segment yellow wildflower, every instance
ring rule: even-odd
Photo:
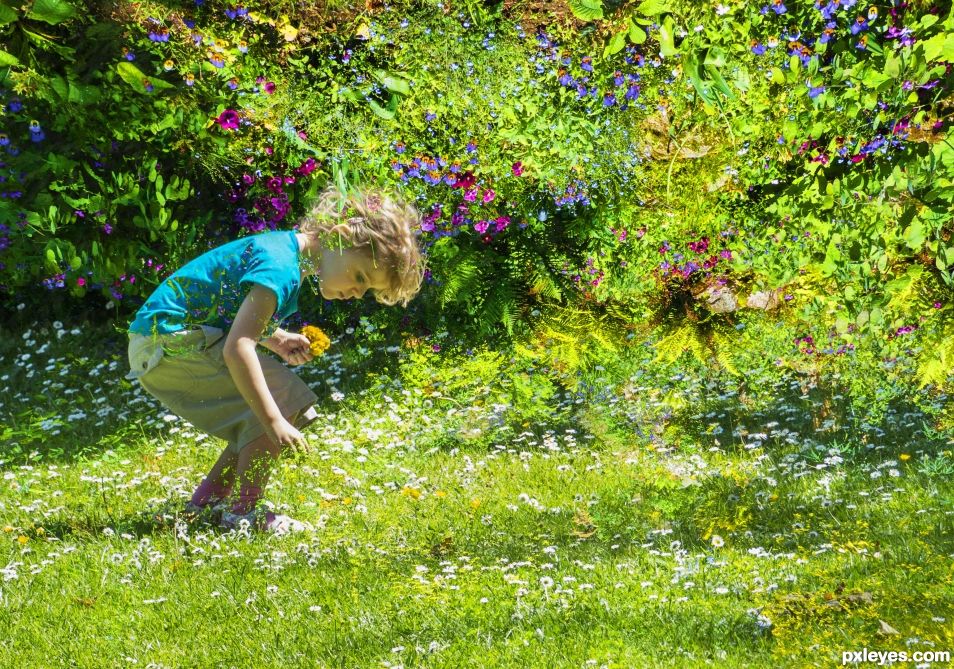
[[[330,340],[321,329],[310,325],[302,328],[301,333],[310,341],[310,352],[315,356],[323,354],[330,345]]]
[[[435,491],[434,495],[439,498],[442,498],[446,497],[447,493],[441,490],[436,490],[438,491]]]
[[[481,502],[481,500],[477,498],[473,498],[470,504],[471,509],[476,509],[480,506]]]
[[[899,455],[899,459],[903,462],[910,460],[911,456],[912,455],[905,453],[903,453]]]
[[[18,538],[18,542],[22,545],[24,545],[29,541],[28,537],[24,535],[20,535]]]

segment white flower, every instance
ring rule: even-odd
[[[544,576],[540,578],[540,583],[543,588],[548,589],[553,586],[554,582],[552,578]]]
[[[724,541],[722,537],[718,535],[713,535],[711,538],[711,542],[714,548],[719,548],[724,546]]]
[[[727,6],[720,3],[716,7],[716,14],[720,16],[724,15],[730,12],[731,8]]]
[[[56,330],[60,330],[64,327],[63,326],[62,322],[58,321],[54,321],[52,325],[52,327]]]

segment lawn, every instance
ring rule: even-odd
[[[122,337],[99,326],[35,323],[28,330],[4,331],[0,367],[2,579],[0,597],[0,667],[449,667],[836,666],[848,650],[943,651],[954,649],[952,435],[934,430],[922,410],[900,397],[887,403],[877,424],[856,415],[823,381],[808,389],[752,369],[743,383],[693,370],[652,367],[649,347],[634,345],[580,381],[505,352],[384,344],[370,349],[333,337],[330,352],[297,371],[320,395],[322,419],[307,429],[312,454],[282,461],[265,492],[269,505],[315,525],[315,532],[281,537],[225,531],[178,517],[180,508],[224,444],[192,429],[123,376],[128,370]]]

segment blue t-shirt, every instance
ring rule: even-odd
[[[218,246],[188,262],[159,285],[140,308],[130,326],[128,331],[146,335],[165,334],[203,324],[228,330],[253,282],[273,290],[277,298],[277,307],[266,333],[270,335],[281,321],[298,310],[297,302],[300,285],[300,263],[298,243],[294,229],[250,235]]]

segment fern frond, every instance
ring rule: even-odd
[[[664,362],[669,363],[675,362],[691,345],[690,342],[694,336],[695,327],[690,323],[684,323],[657,342],[655,346],[656,350],[656,355],[654,359],[654,363]]]
[[[949,318],[938,329],[939,335],[936,340],[926,342],[920,357],[917,371],[918,387],[923,388],[931,383],[941,387],[945,385],[948,375],[954,371],[954,319]]]
[[[734,376],[741,376],[741,373],[735,365],[735,339],[731,336],[719,330],[715,330],[712,335],[715,358],[721,368]]]
[[[479,263],[473,252],[462,252],[458,257],[457,262],[448,268],[450,273],[440,292],[439,301],[442,308],[454,302],[461,302],[474,292],[477,284],[477,277],[479,273]]]

